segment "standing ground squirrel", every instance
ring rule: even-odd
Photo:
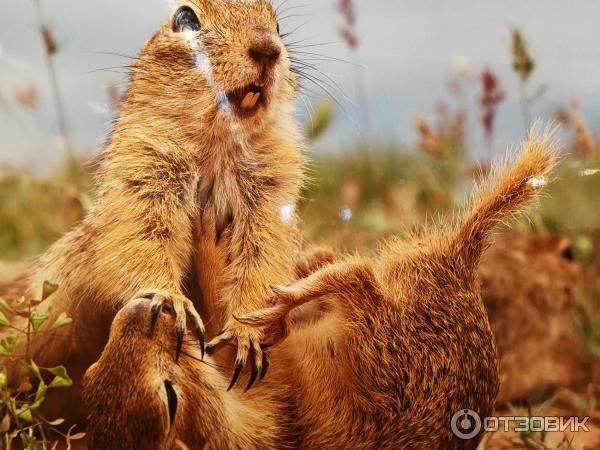
[[[581,380],[582,372],[573,348],[576,334],[573,318],[577,311],[582,285],[581,266],[574,258],[572,245],[568,237],[510,232],[497,237],[482,261],[480,273],[482,284],[482,293],[496,340],[500,357],[501,386],[498,398],[499,404],[516,403],[525,399],[543,398],[558,387],[568,387]]]
[[[171,17],[147,43],[132,65],[129,86],[123,100],[121,112],[99,161],[96,202],[80,225],[53,245],[40,259],[30,278],[31,291],[40,289],[45,279],[57,284],[60,289],[45,303],[55,314],[65,311],[74,319],[72,327],[32,341],[31,356],[42,365],[66,364],[76,383],[90,364],[97,359],[105,344],[114,315],[132,299],[145,298],[152,306],[155,318],[164,305],[176,312],[176,349],[178,355],[186,329],[192,327],[204,351],[204,326],[195,309],[201,306],[186,297],[185,279],[192,267],[194,252],[193,225],[201,210],[210,208],[215,222],[216,238],[225,241],[227,263],[222,279],[221,302],[212,309],[220,313],[224,331],[207,349],[213,349],[220,343],[231,342],[238,348],[233,384],[249,357],[255,373],[262,370],[261,332],[231,318],[267,306],[271,284],[293,281],[293,261],[298,245],[294,207],[303,182],[304,162],[299,146],[300,136],[292,115],[297,81],[281,38],[275,12],[267,1],[196,0],[179,2]],[[68,406],[56,404],[60,415],[78,411],[74,402]]]
[[[532,133],[516,163],[492,174],[476,191],[472,204],[460,222],[406,241],[394,240],[387,243],[375,259],[354,258],[332,263],[289,286],[275,287],[270,307],[236,318],[242,322],[266,329],[264,338],[272,340],[271,356],[273,364],[269,379],[247,393],[226,390],[227,380],[219,371],[219,360],[209,356],[204,360],[191,339],[185,342],[183,356],[177,365],[172,349],[173,315],[167,310],[161,315],[155,337],[148,336],[146,325],[151,312],[147,303],[140,301],[128,305],[116,316],[109,341],[99,361],[85,374],[84,392],[90,415],[89,431],[90,449],[165,449],[184,448],[177,440],[192,448],[225,449],[269,449],[292,448],[321,449],[476,449],[481,436],[476,430],[471,440],[463,440],[453,434],[452,419],[468,408],[485,417],[492,413],[498,389],[498,359],[494,340],[479,288],[478,266],[493,228],[521,210],[546,183],[556,158],[552,137]],[[319,300],[319,313],[312,321],[294,322],[288,314],[299,306]],[[297,264],[298,273],[306,274],[317,268],[314,264]],[[455,420],[456,429],[467,434],[472,430],[463,430]]]

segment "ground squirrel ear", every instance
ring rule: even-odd
[[[175,13],[173,17],[173,22],[172,26],[174,32],[195,31],[200,31],[200,22],[197,15],[191,7],[187,6],[181,6]]]

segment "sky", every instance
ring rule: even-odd
[[[515,25],[522,29],[536,62],[536,69],[529,83],[531,92],[544,84],[546,93],[533,107],[533,116],[549,117],[554,110],[577,97],[591,129],[600,129],[600,0],[355,0],[360,46],[357,54],[351,54],[338,35],[342,19],[334,0],[287,0],[281,9],[281,32],[293,32],[291,39],[312,46],[303,49],[344,61],[318,61],[319,69],[340,86],[332,93],[337,103],[335,122],[326,135],[315,144],[314,152],[342,151],[368,135],[375,141],[409,144],[416,139],[413,124],[417,115],[434,119],[435,104],[441,100],[468,108],[470,125],[469,144],[475,158],[490,152],[478,125],[478,75],[486,66],[497,72],[508,98],[499,108],[492,151],[499,151],[523,137],[525,126],[519,107],[519,83],[511,71],[510,48],[510,28]],[[65,102],[69,132],[75,147],[81,152],[94,152],[100,146],[109,129],[110,110],[106,88],[115,81],[124,86],[126,76],[110,68],[126,65],[128,60],[116,54],[134,56],[157,27],[170,16],[171,6],[167,0],[40,0],[44,19],[53,30],[60,47],[55,61],[60,91]],[[0,107],[0,161],[42,170],[57,160],[58,150],[56,119],[32,0],[0,0],[0,95],[4,102]],[[40,107],[35,111],[24,110],[15,101],[13,92],[33,84],[41,92]],[[469,81],[466,101],[459,104],[448,94],[447,81],[459,71],[466,71]],[[370,127],[365,131],[357,104],[356,80],[364,80]],[[309,120],[310,102],[316,103],[328,94],[321,91],[317,98],[301,98],[298,102],[298,120]],[[320,91],[314,86],[307,85],[311,91]],[[273,0],[276,6],[286,0]]]

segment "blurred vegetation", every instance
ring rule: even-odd
[[[391,233],[402,234],[419,225],[428,217],[451,209],[456,203],[456,199],[471,182],[466,176],[471,169],[465,161],[464,132],[464,118],[462,113],[451,111],[441,104],[438,108],[438,124],[433,130],[424,119],[419,119],[415,125],[420,138],[414,148],[400,148],[392,143],[375,146],[362,144],[339,155],[329,155],[317,157],[312,161],[310,174],[311,180],[304,193],[301,208],[304,230],[313,239],[349,250],[359,247],[369,247],[382,237]]]
[[[62,168],[53,178],[41,179],[21,171],[7,170],[0,175],[0,259],[17,260],[37,255],[62,234],[80,220],[85,211],[90,180],[90,175],[82,163],[73,159]]]

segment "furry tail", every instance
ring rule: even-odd
[[[540,131],[534,129],[530,133],[527,140],[522,144],[521,150],[516,162],[502,165],[494,170],[482,184],[475,189],[471,206],[456,233],[454,243],[464,261],[468,264],[476,264],[486,247],[489,235],[494,227],[522,209],[525,205],[537,195],[543,186],[547,184],[549,175],[557,163],[557,144],[553,134],[550,130]]]

